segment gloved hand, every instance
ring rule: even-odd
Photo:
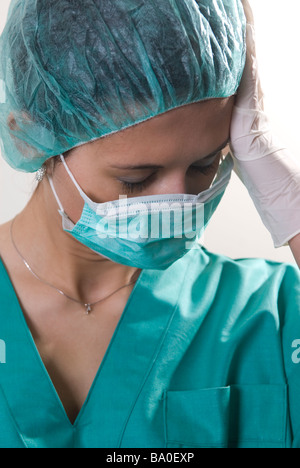
[[[300,163],[292,156],[288,150],[278,142],[273,134],[269,120],[264,111],[263,96],[257,68],[257,63],[255,45],[255,34],[252,10],[247,0],[242,0],[247,19],[247,61],[241,84],[238,91],[231,124],[231,150],[235,163],[235,171],[246,187],[264,224],[269,231],[273,239],[275,248],[284,245],[300,232]]]

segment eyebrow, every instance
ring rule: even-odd
[[[134,170],[149,169],[159,169],[165,167],[161,165],[148,164],[144,164],[142,165],[125,165],[127,166],[121,165],[112,165],[111,168],[122,169]],[[201,162],[207,160],[223,149],[227,146],[230,140],[230,138],[229,137],[226,141],[215,150],[208,155],[203,158],[201,158]]]

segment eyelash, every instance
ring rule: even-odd
[[[126,193],[141,192],[148,186],[151,181],[150,179],[152,179],[152,175],[145,179],[144,181],[135,183],[131,183],[124,181],[120,181],[124,190]]]
[[[152,182],[152,178],[154,177],[156,173],[153,173],[153,174],[143,181],[134,183],[132,183],[124,181],[120,181],[122,185],[124,191],[127,193],[141,192]],[[200,173],[204,175],[208,175],[214,170],[214,166],[215,160],[211,164],[205,167],[197,166],[191,166],[190,168],[198,174]]]

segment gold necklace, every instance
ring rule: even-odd
[[[110,297],[117,292],[122,289],[137,282],[137,280],[128,283],[120,287],[119,288],[103,298],[99,299],[99,300],[92,303],[86,303],[73,298],[58,288],[52,285],[38,276],[32,269],[28,263],[22,255],[19,250],[15,243],[12,230],[14,222],[16,218],[15,217],[11,224],[10,229],[10,235],[12,243],[16,251],[20,257],[26,267],[33,276],[39,281],[55,290],[62,295],[70,300],[79,304],[85,307],[85,312],[88,316],[92,311],[92,307]]]

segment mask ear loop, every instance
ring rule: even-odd
[[[61,202],[54,186],[52,175],[50,175],[47,173],[46,173],[48,181],[52,190],[54,196],[59,207],[59,211],[58,209],[59,214],[63,217],[68,218],[67,214],[65,212]],[[53,159],[52,161],[52,168],[53,166]]]
[[[62,205],[60,200],[55,189],[52,177],[53,176],[47,175],[48,180],[51,187],[53,193],[60,209],[58,210],[61,215],[63,216],[67,216]]]
[[[68,166],[63,155],[61,153],[60,158],[67,172],[73,183],[77,189],[84,201],[95,211],[97,210],[98,204],[92,201],[83,191],[73,175]]]
[[[69,219],[68,216],[64,210],[64,209],[54,186],[52,175],[47,174],[47,177],[51,188],[54,196],[56,200],[59,207],[59,209],[58,211],[61,216],[67,219]]]
[[[53,181],[52,176],[47,175],[48,180],[51,188],[59,207],[59,209],[58,211],[61,216],[63,219],[63,227],[65,226],[66,229],[71,230],[74,228],[74,224],[72,221],[65,212],[60,200],[55,189]]]

